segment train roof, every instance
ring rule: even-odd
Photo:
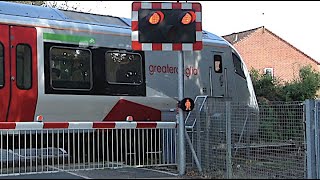
[[[102,15],[90,13],[81,12],[66,10],[62,10],[54,8],[18,3],[0,1],[0,14],[17,16],[22,17],[27,17],[31,18],[51,20],[72,22],[73,23],[78,23],[96,25],[100,26],[117,27],[128,29],[131,29],[131,19],[128,18],[118,17],[107,15]],[[207,31],[203,30],[203,39],[206,39],[210,41],[218,41],[219,43],[228,44],[225,39]]]

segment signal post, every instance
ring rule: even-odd
[[[194,105],[193,101],[189,98],[184,99],[184,51],[191,51],[202,50],[202,35],[201,12],[201,3],[173,2],[132,2],[132,20],[131,24],[132,34],[131,36],[132,40],[132,50],[153,51],[178,51],[178,82],[179,118],[177,118],[179,127],[178,128],[178,165],[179,175],[184,175],[186,167],[186,160],[185,125],[183,111],[191,111]]]

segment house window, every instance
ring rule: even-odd
[[[267,75],[271,75],[269,76],[273,77],[273,68],[264,68],[264,74]]]

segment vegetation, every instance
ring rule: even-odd
[[[68,2],[70,1],[61,1],[61,3],[58,3],[58,1],[6,1],[9,2],[20,3],[25,4],[41,6],[48,7],[56,8],[64,10],[70,10],[79,11],[79,3],[76,3],[76,5],[72,5],[72,7]]]
[[[252,69],[250,73],[255,91],[257,98],[259,102],[266,101],[303,101],[307,99],[313,99],[317,98],[317,92],[320,87],[320,73],[316,71],[309,65],[308,65],[301,68],[299,72],[299,77],[290,82],[282,82],[282,80],[276,77],[271,76],[266,74],[259,74],[258,70]]]
[[[280,101],[282,100],[283,90],[281,84],[281,80],[268,74],[259,74],[259,71],[254,69],[253,68],[250,72],[251,77],[254,88],[258,101],[266,100],[271,101]]]
[[[8,1],[6,2],[11,2],[18,3],[27,4],[41,6],[45,4],[45,1]]]
[[[291,142],[296,143],[303,142],[303,121],[302,104],[299,102],[309,99],[313,99],[317,98],[317,92],[320,87],[320,72],[314,71],[310,65],[302,67],[299,71],[299,77],[289,82],[284,82],[276,77],[272,77],[268,75],[259,74],[258,70],[252,69],[250,73],[260,109],[260,124],[259,133],[261,138],[266,142]]]

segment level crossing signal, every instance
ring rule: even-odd
[[[202,50],[202,36],[201,13],[201,7],[200,3],[190,3],[168,2],[133,2],[132,7],[132,22],[131,26],[132,30],[132,49],[137,50],[167,50],[171,51],[178,50]]]
[[[182,99],[179,103],[179,108],[180,108],[184,111],[188,112],[193,110],[194,106],[194,101],[190,98],[186,98]]]
[[[144,43],[195,43],[195,15],[194,11],[184,10],[163,10],[159,11],[151,9],[145,10],[139,10],[139,22],[138,26],[139,32],[139,42]]]

